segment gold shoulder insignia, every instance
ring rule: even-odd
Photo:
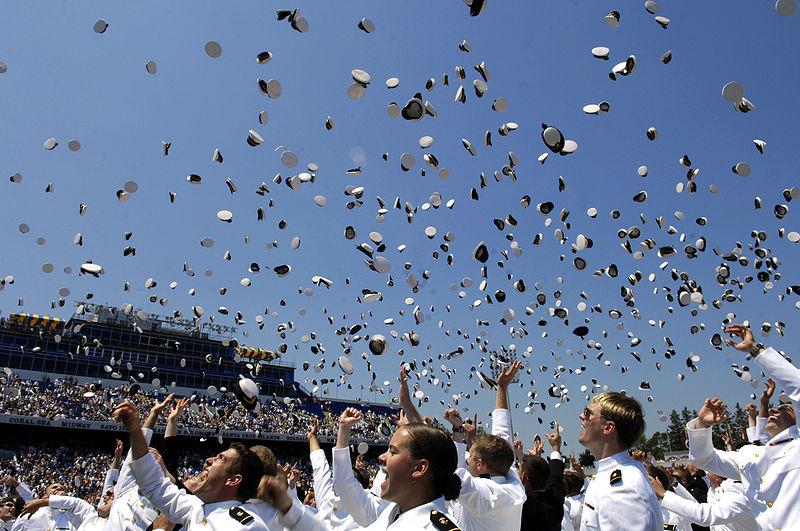
[[[430,516],[431,521],[436,529],[440,531],[460,531],[459,527],[452,522],[447,515],[437,510],[432,510]]]
[[[614,485],[622,481],[622,474],[620,469],[616,469],[611,473],[610,478],[610,485]]]
[[[230,507],[229,512],[229,516],[241,524],[245,525],[253,521],[254,517],[240,507]]]

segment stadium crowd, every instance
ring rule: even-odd
[[[88,455],[80,448],[64,447],[51,454],[33,446],[19,453],[11,463],[5,461],[3,482],[15,492],[0,500],[0,528],[13,530],[54,529],[172,530],[181,526],[188,529],[319,530],[339,529],[398,530],[582,529],[687,530],[708,526],[716,530],[800,530],[800,506],[796,495],[800,480],[800,443],[795,408],[800,396],[800,370],[775,350],[756,343],[748,326],[733,324],[726,329],[728,345],[750,356],[770,379],[744,442],[726,441],[727,450],[713,448],[711,428],[727,419],[726,406],[716,398],[706,399],[696,418],[687,424],[690,463],[681,466],[659,467],[650,457],[632,447],[646,428],[640,403],[617,391],[597,394],[582,411],[579,441],[597,459],[594,476],[585,476],[579,464],[562,456],[559,425],[527,451],[520,440],[512,440],[508,388],[522,365],[518,360],[504,368],[498,379],[490,433],[478,433],[475,420],[463,419],[457,408],[444,411],[447,430],[426,424],[410,398],[405,367],[400,371],[399,401],[402,409],[386,452],[379,457],[380,468],[371,470],[359,443],[356,461],[352,462],[352,429],[365,419],[362,410],[348,406],[338,417],[335,446],[328,455],[319,445],[320,419],[307,425],[308,452],[298,465],[260,445],[249,447],[236,443],[203,461],[176,436],[178,424],[191,402],[169,396],[153,401],[143,423],[136,402],[119,402],[111,414],[128,432],[129,449],[124,458],[122,441],[106,456]],[[166,419],[164,440],[150,448],[153,427]],[[778,386],[786,393],[786,402],[773,406],[769,403]],[[236,393],[245,407],[255,407],[246,393]]]
[[[164,398],[167,393],[156,391],[143,391],[139,385],[122,385],[107,387],[97,384],[81,384],[71,377],[40,380],[21,379],[15,372],[0,378],[0,414],[87,421],[111,421],[114,403],[126,399],[136,406],[140,413],[147,412],[155,402]],[[241,406],[234,394],[215,391],[211,396],[206,392],[193,394],[191,403],[181,418],[181,426],[189,431],[196,429],[231,430],[267,433],[268,432],[304,435],[314,419],[320,419],[320,435],[335,436],[338,414],[344,405],[337,406],[328,401],[318,402],[302,401],[298,399],[272,400],[262,404],[257,414],[252,413]],[[391,414],[385,408],[364,407],[365,420],[354,431],[355,436],[372,440],[386,440],[388,432],[385,427],[392,424]]]

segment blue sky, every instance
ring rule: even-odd
[[[120,306],[125,301],[150,312],[190,314],[198,304],[211,316],[220,305],[246,316],[238,338],[248,346],[278,347],[278,325],[292,321],[296,331],[286,337],[298,381],[339,377],[340,327],[367,323],[361,334],[418,332],[421,346],[391,338],[389,354],[371,358],[378,385],[394,379],[400,361],[432,361],[439,387],[426,376],[417,381],[428,400],[423,412],[437,416],[461,392],[459,406],[486,413],[494,402],[468,375],[482,360],[476,337],[491,351],[514,344],[520,353],[532,347],[528,373],[511,390],[516,428],[528,441],[555,420],[562,424],[569,447],[575,448],[584,384],[627,390],[645,403],[650,432],[663,427],[656,410],[698,406],[707,394],[745,403],[754,388],[734,375],[730,364],[744,361],[731,349],[716,351],[708,342],[729,313],[755,324],[785,322],[785,338],[773,333],[763,341],[794,354],[797,294],[777,298],[796,283],[797,246],[778,234],[800,230],[784,191],[798,185],[796,70],[791,50],[798,47],[798,16],[780,17],[771,2],[662,3],[660,13],[672,22],[663,30],[639,2],[490,2],[485,13],[473,18],[462,1],[440,2],[301,2],[296,4],[184,2],[6,4],[0,24],[0,59],[8,68],[0,77],[0,135],[2,252],[0,274],[16,278],[0,292],[0,312],[39,312],[67,318],[74,302],[93,292],[95,302]],[[755,277],[752,230],[766,231],[765,246],[781,263],[770,290],[758,278],[740,288],[717,284],[715,269],[740,242],[749,265],[731,264],[731,278]],[[394,285],[364,265],[365,255],[356,249],[374,230],[382,235]],[[670,271],[684,272],[701,286],[707,309],[667,302],[665,289],[678,290]],[[439,114],[413,123],[386,115],[391,101],[402,105],[419,91]],[[553,153],[540,165],[542,123],[558,127],[579,149],[566,157]],[[722,86],[736,80],[757,109],[742,115],[721,97]],[[629,242],[635,252],[648,237],[659,246],[637,260],[620,246],[619,230],[637,226],[642,234]],[[362,341],[352,344],[353,388],[370,385]],[[276,8],[299,9],[311,30],[302,35],[274,16]],[[362,100],[350,100],[346,94],[356,67],[373,77]],[[296,191],[271,181],[296,175],[317,163],[316,178]],[[481,266],[470,253],[483,240],[490,251],[485,291],[480,291]],[[697,193],[676,192],[689,171],[678,162],[686,154],[696,170]],[[323,372],[302,372],[303,361],[321,362],[308,348],[318,341],[327,348]],[[483,60],[490,74],[489,93],[477,99],[472,83]],[[279,99],[262,96],[256,80],[278,79],[283,89]],[[612,82],[607,73],[634,54],[637,70]],[[509,151],[517,155],[516,180],[493,178],[509,160]],[[346,186],[364,187],[362,207],[347,209]],[[705,236],[707,251],[688,261],[682,247]],[[101,278],[76,275],[87,258],[105,267]],[[455,102],[458,65],[466,69],[466,103]],[[571,401],[560,404],[546,393],[552,382],[566,387]],[[558,289],[570,324],[549,315]],[[515,339],[501,319],[508,307],[515,311],[514,328],[528,333]],[[443,180],[422,161],[427,152],[451,175]],[[422,210],[435,191],[455,207]],[[634,290],[637,320],[620,296],[621,285]],[[593,247],[573,254],[570,248],[580,233],[592,238]],[[383,302],[358,303],[362,288],[382,292]],[[412,221],[392,207],[396,198],[418,209]],[[548,408],[523,414],[534,389]],[[524,308],[535,303],[537,281],[548,300],[527,317]],[[121,204],[115,193],[134,180],[139,190]],[[286,148],[298,155],[300,165],[288,169],[279,159]],[[583,106],[608,101],[609,114],[587,115]],[[546,200],[556,204],[549,223],[534,207]],[[594,270],[616,264],[620,276],[593,278]],[[406,173],[399,168],[402,153],[412,153],[417,165]],[[210,58],[203,49],[209,40],[221,44],[222,57]],[[63,309],[48,310],[63,287],[70,291]],[[376,32],[367,35],[356,27],[364,16],[375,22]],[[712,305],[730,287],[742,301]],[[730,168],[741,161],[753,167],[748,178],[734,174]],[[603,18],[614,9],[621,13],[619,28],[608,27]],[[519,224],[499,231],[493,221],[511,215]],[[669,259],[658,258],[657,248],[672,244],[679,252]],[[591,57],[595,45],[611,49],[608,62]],[[250,128],[265,138],[260,147],[246,145]],[[331,289],[311,284],[314,274],[333,280]],[[233,213],[232,224],[221,223],[215,213],[226,208]],[[492,111],[493,100],[507,98],[508,112]],[[466,353],[458,359],[438,359],[461,345]],[[91,30],[100,17],[110,24],[104,35]],[[293,269],[281,279],[271,269],[286,263]],[[511,121],[520,127],[501,137],[497,129]],[[407,284],[408,273],[421,279],[417,294]],[[377,196],[390,210],[379,224]],[[695,373],[685,363],[692,352],[700,357]],[[571,333],[579,324],[590,328],[584,340]],[[772,214],[776,204],[790,206],[783,219]],[[584,272],[572,268],[576,255],[588,262]],[[269,64],[255,62],[261,51],[273,52]],[[412,312],[418,304],[426,320],[416,325]],[[440,248],[448,231],[455,236],[446,253]],[[419,148],[421,136],[433,136],[431,149]],[[50,152],[41,146],[51,136],[60,144]],[[752,140],[766,140],[766,154],[758,153]],[[358,232],[351,242],[342,235],[349,224]],[[529,289],[520,295],[512,286],[520,278]],[[148,302],[150,295],[168,299],[166,307]],[[626,279],[638,270],[644,278],[634,286]],[[216,323],[233,325],[232,316],[216,315]],[[471,141],[477,157],[464,150],[461,138]],[[254,192],[263,181],[271,191],[263,197]],[[191,173],[203,177],[200,186],[185,181]],[[632,196],[644,190],[648,201],[635,204]],[[646,139],[650,126],[658,128],[658,141]],[[666,360],[667,336],[677,355]],[[456,371],[449,379],[439,371],[442,364]],[[668,65],[658,59],[670,49],[674,57]],[[154,76],[144,69],[150,59],[158,66]],[[328,198],[325,208],[314,204],[316,194]],[[136,248],[136,256],[122,257],[127,244]],[[398,88],[385,87],[389,77],[401,79]],[[485,131],[492,131],[492,146],[482,145]],[[561,245],[553,235],[560,227],[567,239]],[[223,153],[223,163],[212,162],[214,148]],[[70,139],[80,140],[80,151],[68,150]],[[507,293],[503,304],[494,300],[496,289]],[[143,284],[151,276],[159,285],[148,291]],[[259,275],[247,272],[252,261],[261,266]],[[162,155],[162,140],[172,144],[168,157]],[[216,241],[210,249],[199,244],[206,236]],[[193,278],[183,274],[184,262],[197,273]],[[270,115],[267,125],[258,123],[261,110]],[[650,392],[637,390],[643,380],[651,384]],[[359,396],[340,387],[339,397]],[[569,229],[558,218],[567,209]],[[266,313],[261,331],[254,318]],[[480,189],[481,171],[490,184]],[[226,178],[239,188],[231,195]],[[472,52],[458,50],[463,39]],[[765,207],[753,209],[757,195]],[[473,287],[458,286],[468,276]],[[316,341],[300,341],[314,331]],[[259,206],[267,219],[256,221]],[[329,115],[336,128],[324,128]]]

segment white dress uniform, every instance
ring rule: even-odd
[[[452,517],[446,514],[445,499],[441,497],[401,513],[395,503],[391,503],[380,513],[375,521],[369,526],[361,528],[365,531],[416,531],[425,530],[454,531],[458,529],[452,522]],[[315,531],[313,515],[298,503],[294,503],[290,509],[282,518],[283,525],[290,531]]]
[[[326,529],[348,531],[362,528],[352,517],[342,503],[340,497],[335,494],[330,466],[323,450],[319,449],[310,453],[313,475],[314,492],[317,506],[317,517]]]
[[[598,461],[595,476],[587,488],[581,516],[581,530],[586,531],[598,529],[607,530],[643,530],[652,531],[664,529],[659,503],[642,464],[630,457],[627,451],[623,451]]]
[[[182,524],[187,531],[210,530],[250,530],[267,531],[267,527],[259,517],[243,509],[238,500],[229,500],[215,503],[205,504],[198,498],[181,490],[166,477],[152,454],[148,454],[131,462],[131,468],[144,496],[171,522]]]
[[[662,507],[684,516],[694,523],[704,526],[709,526],[715,531],[756,531],[758,528],[750,510],[741,482],[736,482],[727,478],[719,487],[710,489],[708,493],[708,503],[700,503],[693,499],[688,500],[671,492],[666,492],[662,500]]]
[[[745,495],[759,528],[764,530],[800,528],[800,505],[797,501],[797,494],[800,490],[800,435],[797,425],[790,427],[768,441],[765,446],[745,446],[737,452],[726,452],[715,450],[711,440],[711,428],[695,429],[696,419],[687,424],[690,446],[690,460],[700,468],[724,477],[741,480]],[[800,410],[800,371],[773,349],[769,348],[760,353],[755,359],[757,363],[791,399],[796,412]]]
[[[580,528],[580,515],[583,502],[583,498],[582,494],[577,496],[569,497],[565,497],[564,506],[564,514],[561,525],[561,531],[578,531]]]
[[[378,516],[392,503],[364,490],[353,474],[349,448],[334,448],[332,452],[333,460],[333,485],[339,497],[339,501],[342,507],[353,519],[355,523],[363,527],[367,527],[378,519]]]
[[[131,466],[133,454],[129,451],[119,470],[117,482],[114,491],[114,498],[108,519],[110,529],[117,531],[145,531],[157,515],[156,511],[149,500],[140,495]],[[152,436],[152,430],[144,428],[142,430],[148,445]]]
[[[77,528],[69,518],[70,514],[64,511],[57,509],[52,509],[48,507],[44,507],[39,510],[29,518],[27,517],[17,518],[11,531],[73,531]]]
[[[517,529],[521,528],[522,509],[527,497],[524,487],[515,468],[511,467],[505,476],[493,476],[489,478],[474,477],[466,468],[465,456],[466,444],[456,442],[459,468],[455,471],[462,483],[458,499],[449,503],[448,507],[462,531],[492,531],[498,529]],[[510,412],[506,409],[497,409],[493,411],[492,434],[501,437],[510,443]]]
[[[63,510],[74,515],[74,521],[77,531],[96,531],[105,529],[107,521],[105,518],[101,518],[94,507],[90,504],[79,498],[64,496],[53,496],[49,496],[48,503],[49,507]]]

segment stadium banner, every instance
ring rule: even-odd
[[[78,429],[96,431],[125,432],[124,428],[120,423],[105,421],[65,419],[52,419],[40,417],[0,414],[0,424],[6,424],[30,426],[40,426],[58,428]],[[198,428],[190,430],[178,427],[178,435],[211,438],[220,436],[226,439],[239,439],[273,441],[307,442],[306,435],[269,432],[260,433],[251,431],[222,430]],[[361,438],[351,438],[351,443],[357,444],[361,442],[383,445],[388,444],[388,439],[377,441]],[[321,444],[335,444],[335,437],[323,435],[319,437]],[[157,434],[163,434],[165,430],[165,425],[158,425],[153,432]]]

